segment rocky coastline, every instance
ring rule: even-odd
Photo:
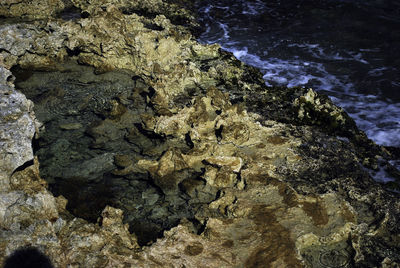
[[[157,0],[132,1],[126,0],[65,0],[27,1],[5,0],[0,3],[0,264],[20,248],[34,248],[46,255],[55,267],[400,267],[400,208],[399,189],[400,173],[389,162],[397,157],[395,148],[379,147],[358,130],[353,120],[327,97],[311,89],[267,87],[257,69],[246,65],[218,46],[198,44],[195,37],[201,29],[195,18],[193,1]],[[397,180],[386,185],[376,182],[368,170],[386,170]]]

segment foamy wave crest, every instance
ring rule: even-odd
[[[390,103],[380,100],[375,96],[352,95],[347,98],[333,99],[336,103],[344,108],[355,120],[359,128],[366,132],[367,135],[378,144],[388,146],[393,146],[400,147],[400,103]]]
[[[258,68],[263,72],[265,81],[268,86],[278,85],[291,87],[296,86],[310,86],[317,88],[330,95],[333,101],[338,105],[344,108],[355,120],[360,129],[366,132],[367,135],[378,144],[388,146],[396,146],[400,147],[400,103],[389,103],[383,100],[379,100],[377,96],[357,94],[351,91],[352,85],[347,79],[347,77],[338,77],[326,71],[323,64],[314,62],[305,62],[301,60],[285,60],[274,58],[263,60],[259,56],[248,53],[248,48],[237,49],[230,47],[225,47],[225,49],[233,53],[236,58]]]
[[[339,88],[347,91],[352,85],[344,76],[340,78],[327,72],[323,64],[314,62],[306,62],[298,59],[290,60],[284,60],[276,58],[269,58],[265,60],[254,54],[248,53],[248,48],[246,47],[239,49],[232,47],[223,47],[224,49],[233,53],[236,58],[260,69],[263,73],[263,77],[268,86],[277,86],[275,85],[292,87],[297,86],[305,86],[316,87],[328,91],[335,90]]]
[[[400,81],[395,74],[396,70],[389,66],[384,66],[378,55],[383,52],[381,47],[366,47],[350,46],[340,47],[341,43],[323,42],[318,43],[304,35],[290,32],[289,28],[276,29],[272,27],[272,32],[266,32],[258,22],[252,23],[253,18],[257,20],[265,13],[271,11],[263,0],[247,1],[240,1],[216,0],[201,8],[200,12],[204,14],[206,25],[206,31],[201,39],[206,43],[219,43],[222,48],[233,53],[236,58],[261,70],[267,86],[285,86],[290,87],[299,86],[310,87],[329,95],[337,105],[343,107],[355,120],[357,124],[372,140],[381,145],[400,146],[400,103],[393,103],[381,97],[383,90],[387,94],[391,89],[400,87]],[[386,77],[391,77],[390,83],[385,82]],[[356,70],[361,70],[359,75]],[[364,74],[367,79],[363,80]]]

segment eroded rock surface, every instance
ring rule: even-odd
[[[7,189],[9,177],[19,167],[32,160],[33,160],[32,139],[36,130],[39,125],[35,118],[33,110],[33,103],[27,99],[23,94],[15,90],[13,83],[14,78],[10,71],[0,65],[0,80],[2,81],[0,85],[0,115],[2,120],[1,123],[0,146],[0,155],[1,159],[0,166],[1,173],[0,174],[1,185]]]
[[[329,99],[309,89],[266,88],[259,71],[238,61],[230,54],[220,50],[218,45],[200,45],[191,35],[198,27],[191,13],[182,7],[183,1],[55,1],[35,2],[4,1],[0,5],[0,16],[15,18],[0,24],[0,145],[0,262],[20,247],[35,247],[47,255],[56,267],[398,267],[400,262],[400,203],[398,194],[389,191],[373,180],[367,170],[390,160],[391,153],[369,141],[342,109],[333,105]]]

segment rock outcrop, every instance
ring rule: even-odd
[[[138,1],[111,0],[31,1],[6,1],[0,2],[0,16],[6,17],[0,26],[0,264],[18,248],[33,247],[48,256],[55,267],[398,267],[400,263],[400,197],[374,180],[369,171],[389,164],[392,154],[368,139],[342,109],[336,106],[326,97],[310,89],[267,88],[259,71],[240,62],[217,45],[201,45],[192,37],[199,28],[190,10],[191,2],[154,0]]]

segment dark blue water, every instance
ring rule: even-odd
[[[400,1],[381,1],[377,0],[353,1],[326,0],[315,1],[305,0],[301,1],[257,0],[250,1],[238,0],[234,1],[222,0],[198,1],[201,20],[206,30],[200,37],[202,43],[219,43],[224,49],[232,52],[239,59],[260,69],[263,73],[267,85],[298,86],[310,87],[329,95],[335,103],[344,108],[356,121],[360,129],[364,130],[371,139],[380,145],[400,146]]]

